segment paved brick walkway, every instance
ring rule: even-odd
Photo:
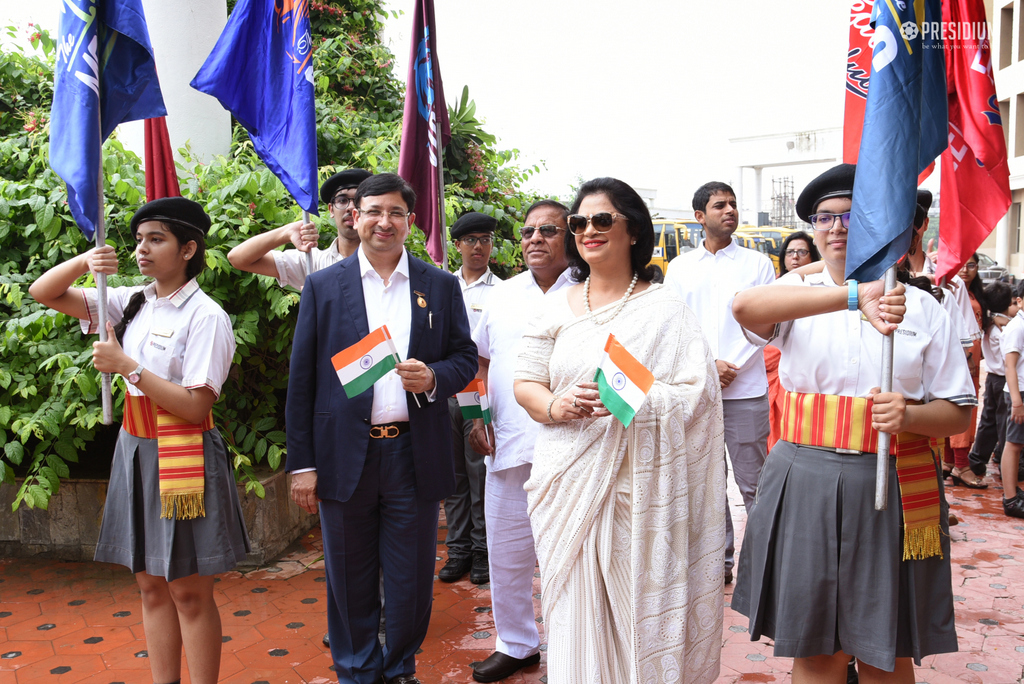
[[[150,683],[138,590],[132,576],[122,568],[98,563],[70,563],[41,560],[0,560],[0,684]],[[928,657],[917,671],[917,681],[932,684],[963,682],[998,684],[1021,682],[1024,669],[1024,522],[1002,516],[998,488],[980,491],[954,487],[946,492],[953,509],[963,522],[951,530],[954,589],[960,652]],[[220,576],[215,594],[225,623],[221,682],[232,684],[328,683],[334,681],[330,659],[320,640],[326,628],[324,577],[318,528],[272,566]],[[469,664],[487,657],[495,645],[487,585],[476,587],[465,580],[452,584],[435,583],[433,612],[429,632],[418,660],[418,676],[427,684],[471,682]],[[773,658],[769,643],[750,643],[744,618],[726,607],[721,682],[789,682],[790,660]],[[511,683],[544,681],[544,657],[540,664],[506,680]],[[744,519],[741,506],[732,506],[739,533]],[[438,541],[438,569],[446,556],[442,541]],[[540,616],[538,578],[535,608]]]

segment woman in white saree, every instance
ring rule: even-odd
[[[649,212],[637,192],[621,181],[604,177],[584,183],[573,206],[565,243],[577,284],[542,311],[525,336],[515,386],[516,399],[542,426],[526,491],[541,572],[543,613],[548,635],[548,684],[646,682],[711,682],[718,676],[722,635],[726,489],[721,398],[714,363],[695,316],[671,290],[650,282],[654,232]],[[609,334],[654,375],[655,381],[628,429],[604,407],[593,379]]]

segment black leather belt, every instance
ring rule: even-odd
[[[392,439],[397,437],[410,431],[410,422],[399,422],[387,424],[370,426],[370,437],[376,439]]]

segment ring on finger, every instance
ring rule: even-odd
[[[575,395],[572,403],[573,407],[577,407],[578,409],[577,399],[579,398],[576,396]]]

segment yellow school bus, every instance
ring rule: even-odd
[[[662,277],[667,270],[668,263],[677,256],[696,247],[704,237],[703,227],[695,221],[684,221],[654,220],[655,246],[650,265],[654,266],[657,272]]]

